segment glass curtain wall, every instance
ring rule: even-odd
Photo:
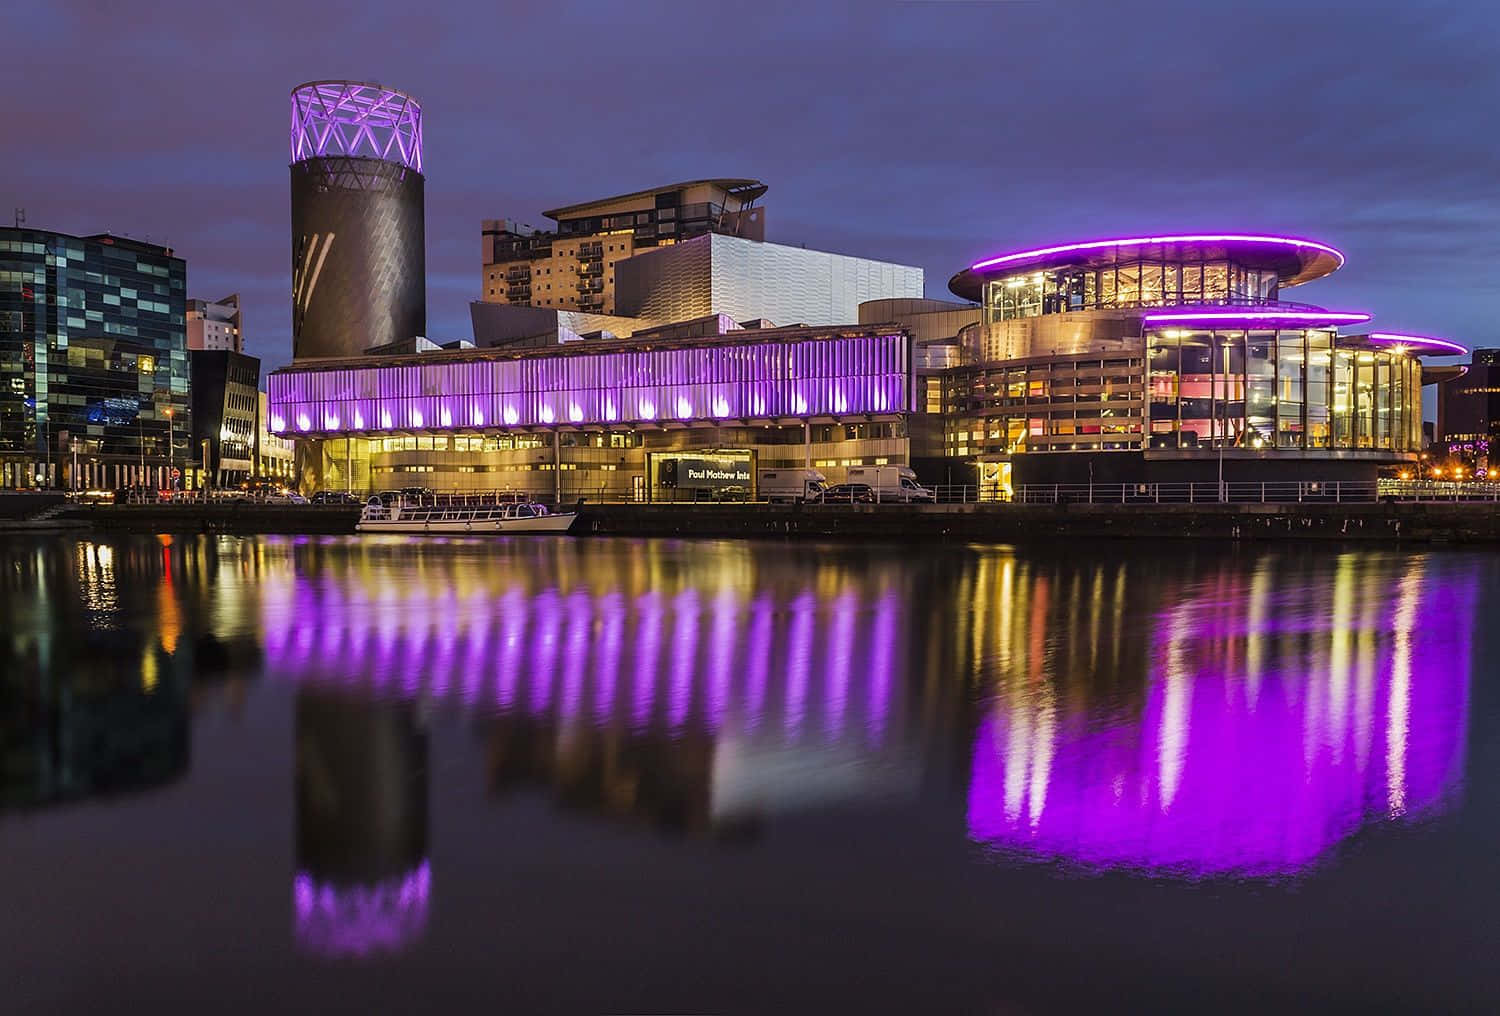
[[[1150,448],[1359,449],[1408,452],[1420,450],[1420,367],[1411,357],[1389,352],[1335,348],[1334,333],[1325,330],[1219,331],[1165,330],[1149,335]]]

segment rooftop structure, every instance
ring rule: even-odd
[[[242,318],[239,294],[233,294],[216,301],[192,299],[187,300],[187,345],[190,350],[216,350],[243,353]]]
[[[609,314],[615,313],[615,265],[636,253],[713,232],[764,240],[764,209],[753,204],[767,191],[767,185],[751,179],[720,178],[686,181],[556,208],[543,213],[557,223],[551,230],[539,230],[511,220],[485,220],[482,224],[483,253],[481,300],[485,302],[522,305]]]

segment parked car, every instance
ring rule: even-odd
[[[868,484],[857,484],[849,483],[836,485],[828,488],[821,493],[817,499],[819,502],[835,504],[876,503],[876,496],[874,491]]]
[[[263,503],[283,505],[309,505],[308,498],[294,491],[288,491],[284,493],[267,495],[262,499]]]
[[[361,505],[363,501],[360,496],[348,491],[328,490],[316,491],[308,500],[311,505]]]
[[[712,500],[720,502],[733,501],[741,502],[749,500],[750,492],[747,487],[738,485],[714,488],[712,495]]]

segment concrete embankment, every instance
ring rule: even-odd
[[[1459,542],[1500,542],[1500,504],[1386,504],[1192,505],[1034,505],[984,504],[915,506],[611,505],[588,506],[575,532],[586,535],[843,538],[903,542],[932,540],[998,542],[1059,538],[1192,538],[1222,540],[1281,540]]]
[[[225,503],[205,505],[188,504],[80,506],[70,511],[66,518],[85,521],[101,531],[166,533],[199,532],[290,534],[353,534],[360,511],[359,507],[337,506],[269,505],[245,503]]]
[[[1301,504],[1277,505],[1029,505],[825,506],[618,504],[586,505],[574,534],[599,535],[870,540],[885,542],[947,541],[1010,542],[1077,538],[1255,540],[1500,544],[1500,505],[1476,503]],[[353,534],[360,509],[351,507],[224,504],[73,507],[55,521],[115,532],[203,532],[293,534]]]

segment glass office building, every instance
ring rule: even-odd
[[[0,479],[4,489],[112,488],[139,483],[169,486],[173,470],[187,467],[189,436],[189,375],[185,323],[185,262],[166,248],[126,238],[103,235],[76,237],[48,231],[0,227]]]

